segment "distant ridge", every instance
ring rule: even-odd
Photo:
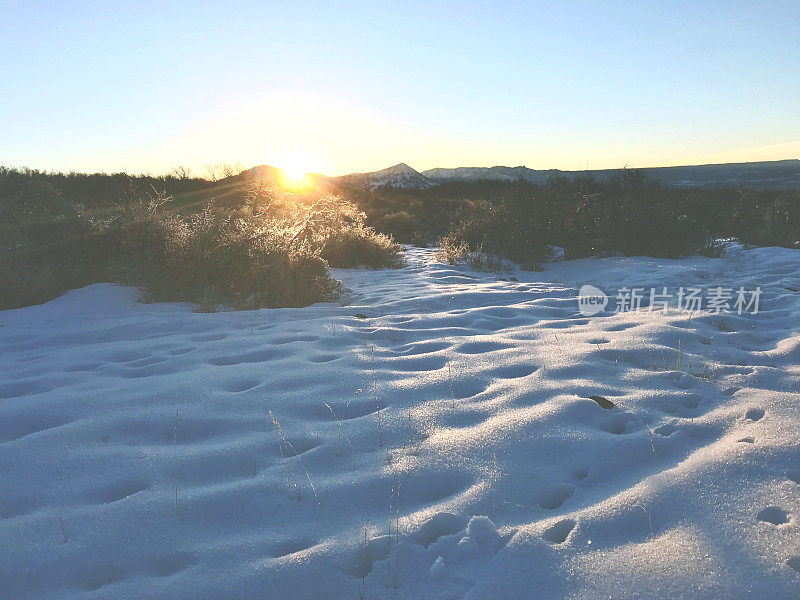
[[[637,169],[646,173],[649,179],[660,182],[664,185],[672,187],[699,187],[703,188],[742,187],[756,189],[790,189],[800,187],[800,160],[796,159],[789,160],[665,167],[652,167]],[[620,169],[586,170],[582,171],[540,170],[529,169],[523,166],[513,167],[496,166],[484,167],[436,168],[421,172],[426,178],[437,183],[474,181],[479,180],[512,181],[521,179],[536,184],[545,183],[549,177],[556,175],[571,178],[577,175],[589,173],[600,181],[606,181]]]
[[[480,181],[504,181],[511,182],[521,180],[536,184],[545,184],[550,177],[557,176],[571,178],[588,173],[601,182],[607,182],[619,169],[568,171],[555,169],[537,170],[522,166],[510,167],[504,166],[478,167],[435,168],[420,172],[405,163],[400,163],[385,169],[363,173],[353,173],[336,177],[328,177],[322,174],[311,174],[318,185],[325,186],[332,185],[369,190],[389,189],[425,189],[447,183],[466,183]],[[650,180],[657,181],[668,187],[685,187],[709,188],[738,187],[757,190],[774,189],[800,189],[800,158],[787,160],[663,167],[648,167],[636,169],[644,172]],[[260,165],[243,172],[240,176],[250,179],[277,180],[280,169],[267,165]]]
[[[620,169],[565,171],[556,169],[536,170],[522,166],[512,167],[503,166],[481,167],[437,168],[419,172],[403,162],[392,167],[369,173],[355,173],[331,179],[339,183],[364,189],[394,188],[409,189],[424,189],[441,183],[468,182],[483,180],[502,181],[524,180],[536,184],[544,184],[552,176],[574,177],[580,174],[591,174],[599,181],[606,181]],[[664,167],[651,167],[636,169],[646,173],[648,178],[669,187],[690,187],[707,188],[740,187],[752,189],[800,189],[800,159],[789,160]]]

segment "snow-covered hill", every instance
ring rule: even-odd
[[[197,315],[183,304],[138,304],[135,290],[107,285],[88,286],[41,306],[0,312],[0,599],[37,599],[427,599],[797,598],[800,573],[800,279],[797,250],[767,248],[741,251],[722,259],[605,258],[554,263],[545,272],[490,275],[455,269],[437,262],[431,250],[408,249],[408,265],[400,271],[338,270],[353,304],[321,304],[305,308]],[[640,287],[719,286],[763,289],[759,314],[700,314],[643,310],[585,316],[577,311],[576,290],[586,282],[605,290]]]
[[[401,163],[379,171],[364,173],[356,173],[337,178],[340,182],[345,184],[373,190],[385,187],[413,189],[424,189],[436,185],[426,177],[406,164]]]

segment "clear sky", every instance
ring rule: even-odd
[[[486,2],[125,2],[0,0],[0,164],[47,169],[98,171],[163,172],[180,163],[200,172],[206,164],[239,161],[245,165],[299,162],[330,175],[373,170],[404,161],[416,168],[502,165],[571,169],[800,158],[800,1],[776,1]]]

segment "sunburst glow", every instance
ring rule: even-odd
[[[276,161],[276,165],[280,168],[283,174],[281,185],[286,189],[292,191],[299,191],[313,187],[314,183],[311,173],[317,170],[316,162],[309,156],[304,154],[295,153],[285,155]]]

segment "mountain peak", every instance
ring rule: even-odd
[[[422,189],[434,186],[436,184],[404,162],[378,171],[363,173],[357,173],[344,176],[340,179],[347,183],[373,190],[386,187],[414,189]]]
[[[382,170],[377,172],[393,173],[398,174],[419,174],[419,172],[414,169],[407,164],[402,162],[395,165]]]

